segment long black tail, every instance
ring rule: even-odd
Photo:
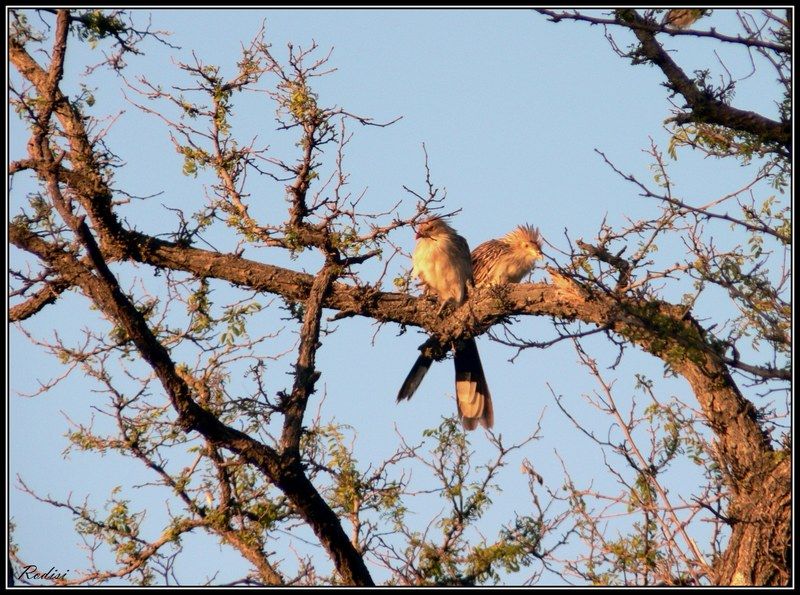
[[[488,384],[485,377],[475,339],[474,338],[460,342],[454,353],[454,360],[456,379],[456,393],[459,416],[465,429],[472,430],[476,428],[479,422],[484,428],[491,428],[494,422],[493,407]]]
[[[434,359],[423,353],[418,357],[403,383],[398,393],[397,398],[398,402],[403,400],[410,399],[416,391],[429,369]]]

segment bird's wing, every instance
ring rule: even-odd
[[[481,244],[472,251],[471,257],[472,261],[474,282],[476,286],[482,285],[491,280],[492,270],[493,266],[504,252],[504,244],[496,239],[492,239]]]

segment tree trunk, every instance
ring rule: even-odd
[[[757,585],[764,586],[786,586],[790,584],[791,534],[791,457],[789,451],[776,451],[770,460],[764,462],[762,473],[754,473],[748,490],[742,490],[734,498],[728,511],[733,529],[726,551],[715,565],[716,575],[714,582],[718,585],[733,586]]]

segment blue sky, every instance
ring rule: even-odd
[[[522,221],[537,225],[548,242],[566,251],[566,235],[591,241],[605,217],[612,226],[656,213],[656,205],[640,197],[602,162],[595,149],[601,150],[623,170],[650,181],[650,137],[665,151],[668,136],[661,123],[671,113],[661,73],[652,67],[634,67],[613,53],[600,28],[568,23],[554,24],[528,10],[246,10],[152,10],[153,27],[169,31],[177,50],[149,43],[144,57],[131,57],[125,75],[132,82],[138,74],[163,85],[188,83],[172,61],[191,61],[191,51],[231,76],[241,47],[255,37],[263,20],[276,57],[285,59],[287,42],[306,47],[313,39],[338,71],[317,81],[318,102],[382,121],[403,118],[386,129],[347,124],[354,136],[344,161],[354,195],[366,189],[365,206],[379,212],[402,199],[401,215],[412,214],[415,202],[401,187],[424,191],[423,142],[429,155],[433,182],[447,191],[447,209],[462,209],[452,223],[472,246],[505,233]],[[16,524],[15,538],[25,557],[43,566],[78,569],[82,560],[67,514],[36,503],[17,489],[17,474],[40,493],[89,501],[99,508],[112,488],[151,481],[136,464],[111,455],[101,458],[77,454],[62,460],[67,420],[87,424],[103,401],[79,373],[37,399],[21,397],[63,370],[13,328],[9,339],[10,405],[10,513]],[[544,351],[528,350],[510,364],[514,352],[482,337],[478,342],[495,403],[496,429],[508,441],[521,440],[542,416],[543,438],[528,445],[509,466],[484,527],[510,520],[508,510],[529,511],[525,477],[518,472],[518,461],[527,457],[553,490],[563,482],[562,457],[578,483],[609,487],[600,451],[573,428],[555,406],[551,389],[587,424],[604,432],[610,421],[587,408],[580,395],[597,389],[567,343]],[[397,445],[395,428],[412,442],[453,411],[451,362],[435,364],[412,402],[396,406],[393,399],[425,336],[413,329],[398,337],[398,328],[353,317],[340,322],[319,353],[320,388],[308,411],[314,412],[323,396],[322,415],[353,426],[358,434],[356,452],[363,467],[391,453]],[[67,81],[75,91],[79,81],[96,88],[93,114],[121,114],[112,126],[107,142],[126,164],[116,175],[117,186],[134,195],[161,195],[122,208],[129,222],[148,234],[172,230],[172,216],[162,205],[189,210],[201,204],[209,177],[187,178],[162,124],[125,101],[120,77],[99,71],[87,80],[79,78],[84,64],[99,60],[99,52],[73,42],[67,61]],[[684,150],[670,167],[681,196],[698,205],[740,187],[751,173],[734,163],[705,160]],[[275,131],[274,108],[263,93],[240,96],[233,128],[245,142],[255,137],[282,158],[293,158],[294,137]],[[24,326],[36,337],[51,339],[55,328],[63,338],[77,342],[83,326],[101,325],[83,297],[70,293]],[[684,381],[662,378],[662,364],[655,358],[629,350],[620,368],[607,371],[622,402],[630,403],[635,372],[656,378],[660,397],[693,400]],[[763,68],[738,87],[736,106],[774,116],[772,82]],[[668,40],[686,70],[709,66],[720,72],[711,41]],[[281,185],[253,177],[249,189],[259,213],[279,217],[286,211]],[[185,543],[191,554],[179,567],[182,576],[195,578],[209,569],[196,561],[220,546],[194,536]],[[274,250],[248,250],[247,257],[313,272],[318,262],[310,255],[293,262]],[[146,487],[133,496],[158,531],[159,510],[167,495]],[[514,332],[539,340],[554,337],[551,321],[525,318],[514,322]],[[217,558],[229,565],[219,580],[234,579],[246,567],[224,547]],[[750,72],[748,57],[733,52],[723,57],[736,78]],[[610,365],[617,354],[603,340],[588,341],[600,363]],[[265,332],[283,325],[274,306],[253,320]],[[295,341],[289,329],[276,341],[263,346],[263,356],[280,353]],[[484,434],[471,434],[476,463],[491,457]],[[284,358],[270,367],[275,389],[280,387],[292,360]],[[27,140],[11,120],[11,157],[18,157]],[[664,263],[682,259],[684,250],[677,242],[657,256]],[[388,281],[410,268],[409,260],[398,256],[390,264]],[[392,240],[409,252],[414,244],[411,230],[399,230]],[[716,11],[714,18],[721,31],[733,22],[731,11]],[[686,287],[667,287],[664,296],[676,302]],[[210,238],[219,249],[231,249],[231,240],[221,235]],[[374,281],[380,268],[364,266],[363,277]],[[220,283],[216,285],[220,304],[232,293]],[[698,303],[700,314],[714,312],[715,303]],[[21,192],[11,195],[11,214],[20,203]],[[739,242],[722,228],[718,240]],[[548,255],[563,263],[565,258],[549,247]],[[131,268],[115,269],[130,281]],[[140,23],[149,12],[136,11]],[[547,279],[537,270],[535,281]]]

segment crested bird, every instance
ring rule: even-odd
[[[437,315],[450,303],[457,307],[466,301],[468,290],[473,284],[472,261],[467,241],[439,216],[422,221],[417,227],[417,241],[412,257],[412,275],[420,279],[426,290],[435,294],[441,303]],[[453,348],[458,412],[464,428],[468,430],[476,429],[478,423],[489,429],[493,424],[493,409],[489,389],[484,374],[475,339],[469,338],[458,342]],[[427,372],[434,359],[433,346],[439,343],[432,338],[421,347],[421,352],[398,392],[397,401],[411,398]]]
[[[473,271],[474,283],[476,287],[495,284],[512,283],[518,283],[532,270],[536,260],[542,258],[542,241],[538,229],[526,224],[519,226],[501,238],[486,241],[473,250],[471,256]]]

